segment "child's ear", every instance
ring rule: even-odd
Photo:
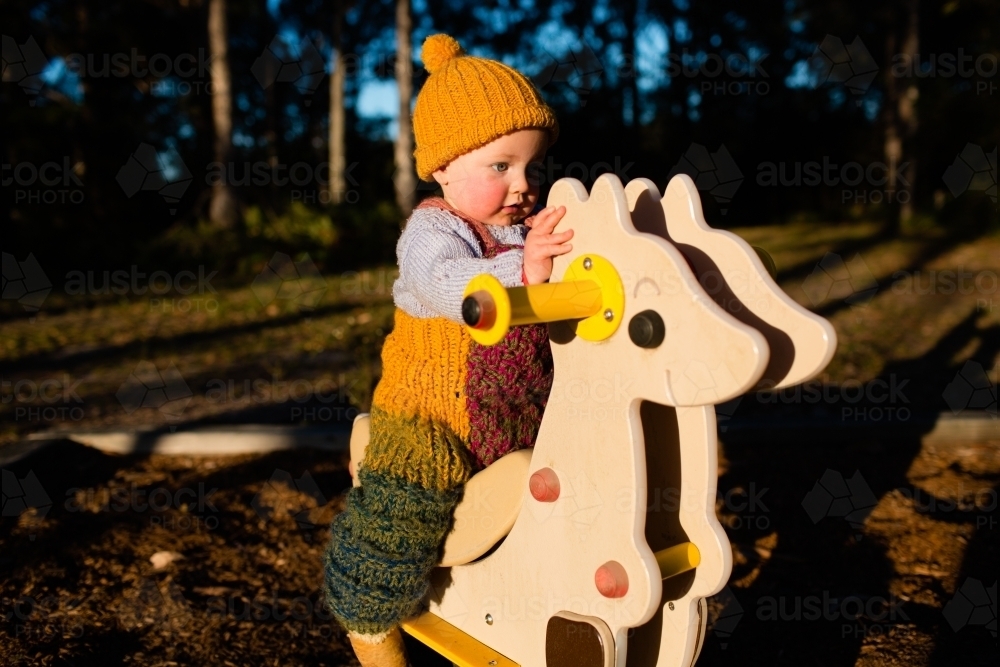
[[[448,165],[433,172],[432,175],[435,180],[439,185],[444,186],[448,185],[449,178],[448,177]]]

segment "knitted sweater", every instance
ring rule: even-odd
[[[422,202],[411,218],[397,246],[401,275],[393,289],[397,306],[394,329],[383,346],[383,374],[373,398],[370,441],[358,475],[362,485],[349,491],[345,511],[334,519],[326,561],[326,597],[337,619],[351,632],[378,637],[418,610],[464,484],[473,473],[511,451],[533,445],[552,380],[552,362],[545,325],[514,327],[497,346],[481,346],[470,339],[460,316],[461,295],[470,277],[488,271],[507,285],[521,285],[523,227],[491,227],[467,218],[437,199]]]
[[[397,245],[399,276],[393,286],[393,296],[396,306],[415,318],[444,317],[462,325],[461,308],[462,296],[467,283],[476,275],[484,273],[492,274],[506,287],[520,286],[523,260],[523,244],[528,228],[523,225],[505,226],[483,225],[496,241],[510,249],[491,258],[485,258],[483,245],[471,226],[452,212],[435,206],[426,206],[415,210],[406,225]]]

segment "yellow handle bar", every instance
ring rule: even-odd
[[[597,255],[583,255],[572,262],[561,282],[506,288],[493,275],[481,274],[472,279],[465,289],[462,312],[472,338],[483,345],[492,345],[502,340],[511,326],[579,319],[575,333],[586,340],[597,341],[610,337],[618,328],[624,312],[624,288],[617,272],[610,262]]]

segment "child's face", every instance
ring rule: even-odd
[[[548,143],[547,132],[537,129],[524,129],[505,135],[484,146],[460,156],[432,175],[442,187],[445,200],[453,207],[469,216],[486,224],[506,226],[518,222],[530,214],[538,198],[538,181],[535,172],[536,164],[543,159]]]

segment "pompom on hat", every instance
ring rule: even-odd
[[[547,130],[550,146],[558,137],[558,122],[552,109],[546,105],[533,85],[523,74],[497,61],[466,55],[459,43],[445,33],[428,36],[422,47],[421,60],[430,75],[418,95],[413,115],[413,127],[416,143],[415,155],[417,175],[425,181],[432,180],[432,173],[459,156],[483,146],[504,135],[517,130],[533,128]]]

